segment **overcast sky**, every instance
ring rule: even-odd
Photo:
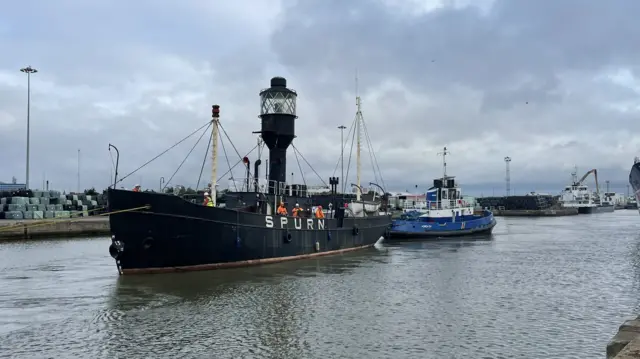
[[[248,0],[26,1],[5,3],[0,19],[0,182],[25,178],[27,78],[19,69],[29,64],[40,70],[32,78],[30,187],[41,187],[44,175],[56,189],[76,190],[79,148],[82,187],[106,188],[113,168],[107,145],[112,142],[120,149],[120,176],[128,173],[210,120],[210,105],[221,104],[221,123],[243,156],[257,143],[252,131],[260,130],[258,93],[273,76],[284,76],[299,95],[296,146],[325,181],[333,174],[340,155],[340,125],[351,126],[355,113],[355,74],[357,68],[365,121],[387,188],[400,190],[427,183],[442,172],[439,153],[444,145],[450,149],[449,170],[464,184],[504,183],[505,172],[504,156],[510,156],[512,185],[536,182],[563,185],[575,164],[581,174],[592,168],[599,168],[601,180],[625,183],[634,156],[640,155],[639,82],[640,1],[634,0],[393,0]],[[144,187],[157,187],[161,176],[168,180],[197,139],[197,135],[119,184],[128,188],[139,182]],[[208,140],[207,134],[171,182],[195,186]],[[363,183],[374,180],[369,153],[363,152]],[[301,183],[300,171],[291,149],[287,169]],[[306,183],[321,182],[303,161]],[[219,177],[229,169],[220,146]],[[226,140],[230,163],[239,159]],[[354,157],[349,182],[354,182]],[[210,178],[208,161],[203,181]],[[239,166],[234,177],[243,177]]]

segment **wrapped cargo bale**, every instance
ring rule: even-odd
[[[44,214],[44,218],[54,218],[54,213],[56,212],[52,211],[45,211]]]
[[[49,198],[50,196],[50,192],[48,191],[43,191],[41,194],[41,198]]]
[[[86,201],[90,201],[89,202],[93,200],[94,200],[95,196],[90,195],[86,195],[84,199],[82,200]]]
[[[62,211],[64,207],[64,205],[62,204],[56,204],[55,207],[55,211]]]
[[[28,211],[37,211],[39,205],[32,204],[28,204],[26,205],[25,206],[25,210]]]
[[[80,205],[76,207],[76,210],[79,211],[87,211],[88,209],[87,205]]]
[[[67,197],[69,200],[76,201],[80,198],[78,198],[78,195],[73,194],[75,195],[68,195]]]
[[[25,211],[26,209],[26,205],[24,204],[7,204],[6,207],[7,211],[13,212],[14,211]]]
[[[73,206],[69,204],[66,204],[62,206],[64,211],[68,211],[73,210],[74,206]]]
[[[95,206],[93,207],[98,206],[98,202],[96,200],[92,200],[90,203],[90,205]]]
[[[87,211],[83,211],[82,213],[82,217],[87,217],[89,216],[89,212]]]
[[[59,198],[61,196],[61,192],[59,191],[58,191],[53,190],[49,191],[49,196],[53,198]]]
[[[44,212],[42,211],[33,211],[33,219],[43,219],[44,217]]]
[[[32,197],[38,198],[42,197],[42,191],[38,191],[36,190],[37,191],[32,191]]]
[[[26,211],[22,212],[23,214],[23,218],[26,219],[33,219],[33,212],[31,211]]]
[[[30,198],[29,199],[29,204],[36,205],[40,204],[40,198],[34,197]]]
[[[70,218],[70,211],[55,211],[54,214],[54,218]]]
[[[4,216],[5,219],[9,219],[16,220],[23,219],[23,212],[21,211],[6,211],[8,212],[3,212]]]
[[[85,199],[86,201],[86,195],[84,194],[78,194],[78,200],[84,201]]]
[[[78,201],[73,201],[73,205],[77,206],[81,206],[83,205],[83,201],[81,200],[76,200]]]
[[[1,199],[0,197],[0,204],[5,205],[3,204],[7,204],[7,199],[6,197],[2,197]]]
[[[50,204],[50,202],[51,198],[47,197],[44,197],[40,198],[40,204],[46,205]]]
[[[56,209],[56,205],[54,204],[48,204],[50,205],[46,205],[46,209],[44,210],[49,211],[55,211]]]
[[[10,204],[24,205],[28,203],[28,197],[12,197],[8,199]]]
[[[72,205],[73,203],[73,201],[71,200],[67,200],[61,204],[66,205]]]
[[[46,210],[46,205],[44,204],[39,204],[41,205],[37,205],[37,211],[42,211]]]

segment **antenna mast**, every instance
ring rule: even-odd
[[[438,155],[442,155],[443,159],[443,182],[445,181],[447,176],[446,167],[446,156],[450,153],[445,146],[443,149],[443,151],[438,153]]]
[[[511,158],[507,156],[507,157],[504,158],[504,160],[506,164],[506,195],[509,196],[510,196],[511,191],[510,180],[510,166]]]
[[[363,120],[361,109],[361,100],[358,94],[358,75],[356,69],[356,75],[355,79],[356,87],[356,104],[357,108],[356,119],[357,143],[357,189],[357,193],[356,200],[360,202],[362,193],[361,192],[361,127],[362,129],[361,123]]]
[[[212,161],[211,184],[211,188],[210,193],[214,208],[217,206],[217,169],[218,147],[219,123],[220,105],[213,105],[212,108],[212,154]]]

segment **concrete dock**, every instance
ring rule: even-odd
[[[624,324],[620,326],[618,332],[608,344],[606,349],[607,355],[607,359],[640,359],[640,317],[637,318],[632,320],[627,320]]]
[[[0,240],[63,237],[92,236],[108,235],[110,231],[108,217],[104,216],[96,216],[92,217],[67,219],[39,220],[0,220]]]
[[[493,212],[494,216],[501,216],[508,217],[506,216],[519,217],[548,217],[559,216],[578,215],[578,210],[575,208],[558,208],[556,209],[527,210],[506,210],[494,209]]]

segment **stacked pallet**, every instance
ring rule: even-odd
[[[85,217],[103,212],[106,200],[103,195],[92,196],[84,194],[61,194],[60,191],[41,191],[22,190],[13,192],[4,192],[0,193],[0,219],[11,219],[15,220],[26,219],[39,219],[60,218]]]
[[[555,206],[558,200],[554,196],[546,195],[526,195],[524,196],[492,197],[477,198],[477,202],[482,208],[512,210],[542,210],[551,208]]]

